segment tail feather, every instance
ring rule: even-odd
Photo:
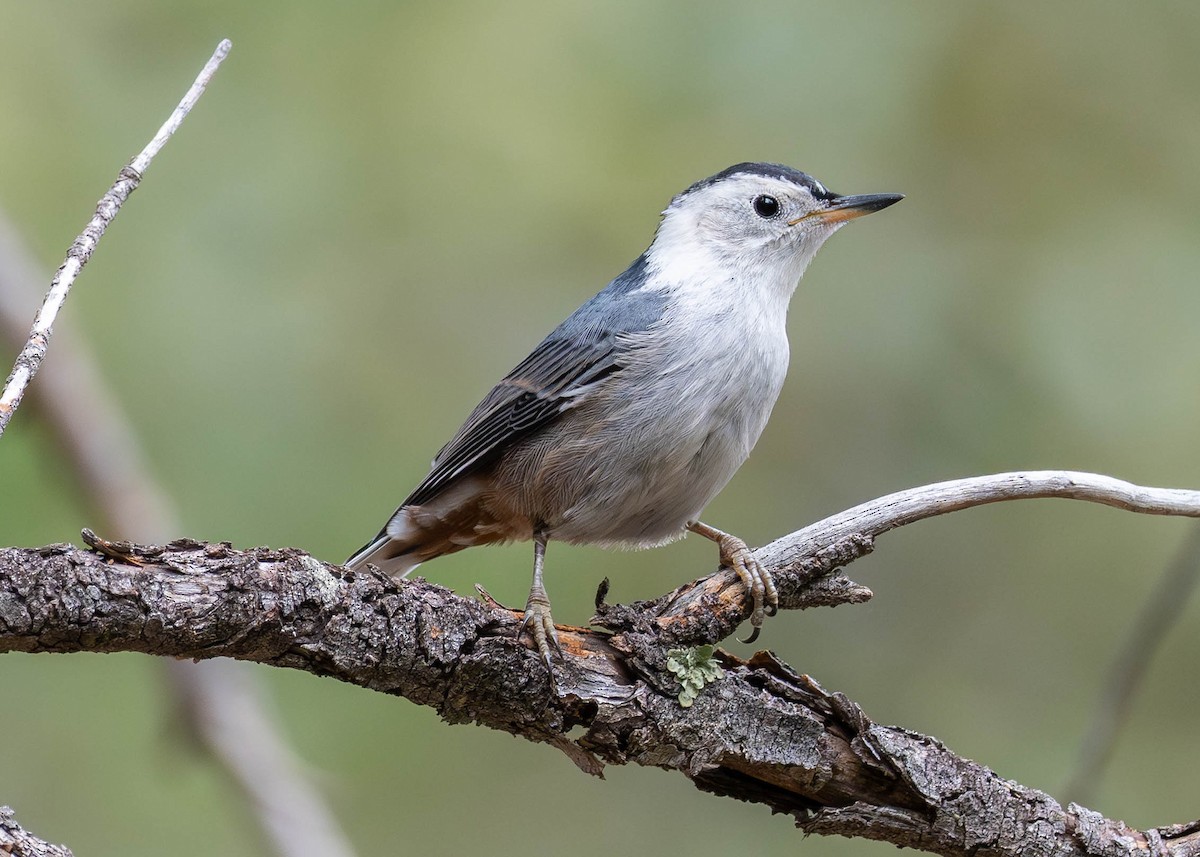
[[[411,552],[413,546],[396,541],[384,529],[372,541],[362,547],[344,563],[347,568],[358,569],[370,562],[394,578],[403,578],[420,564],[421,560]]]
[[[484,485],[474,478],[459,480],[424,506],[400,506],[374,539],[355,552],[345,564],[348,568],[359,568],[370,562],[397,579],[404,577],[424,561],[461,550],[472,545],[504,540],[510,537],[503,531],[480,538],[480,520],[479,497]]]

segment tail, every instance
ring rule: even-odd
[[[385,527],[375,538],[352,555],[344,564],[347,568],[358,569],[370,562],[394,578],[399,579],[405,577],[420,564],[421,560],[412,551],[414,546],[394,539]]]
[[[356,569],[371,562],[396,579],[403,578],[422,562],[475,545],[504,539],[503,535],[478,536],[480,482],[469,478],[460,480],[425,505],[401,505],[374,539],[355,552],[345,564],[347,568]]]

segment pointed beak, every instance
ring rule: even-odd
[[[827,224],[834,224],[851,220],[881,210],[894,204],[905,197],[901,194],[885,193],[834,197],[827,206],[788,222],[792,226],[807,220],[814,219]]]

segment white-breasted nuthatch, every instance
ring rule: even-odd
[[[693,531],[719,544],[721,563],[737,571],[752,598],[753,641],[765,615],[778,609],[774,583],[742,540],[699,522],[700,513],[745,461],[763,429],[783,383],[790,354],[785,323],[790,298],[817,249],[848,220],[894,205],[901,194],[838,196],[803,172],[781,165],[743,162],[692,185],[670,201],[650,247],[623,273],[568,317],[488,393],[434,460],[430,472],[399,507],[376,537],[347,560],[349,568],[371,563],[400,578],[422,562],[475,545],[521,540],[534,540],[533,578],[521,630],[530,630],[542,657],[550,667],[550,642],[558,645],[543,579],[544,551],[549,540],[605,546],[648,547],[665,544]]]

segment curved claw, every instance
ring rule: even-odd
[[[548,601],[536,601],[532,595],[526,606],[523,620],[518,629],[517,635],[518,641],[522,633],[529,632],[547,668],[552,670],[551,646],[561,654],[561,650]]]
[[[750,619],[753,630],[749,637],[741,642],[752,643],[758,638],[764,617],[776,615],[778,611],[779,595],[771,574],[759,563],[743,540],[699,522],[688,524],[688,529],[717,543],[719,547],[721,564],[735,571],[746,588],[752,604]]]
[[[761,626],[754,626],[750,635],[744,639],[739,638],[739,642],[746,644],[753,644],[758,638],[761,631]]]

